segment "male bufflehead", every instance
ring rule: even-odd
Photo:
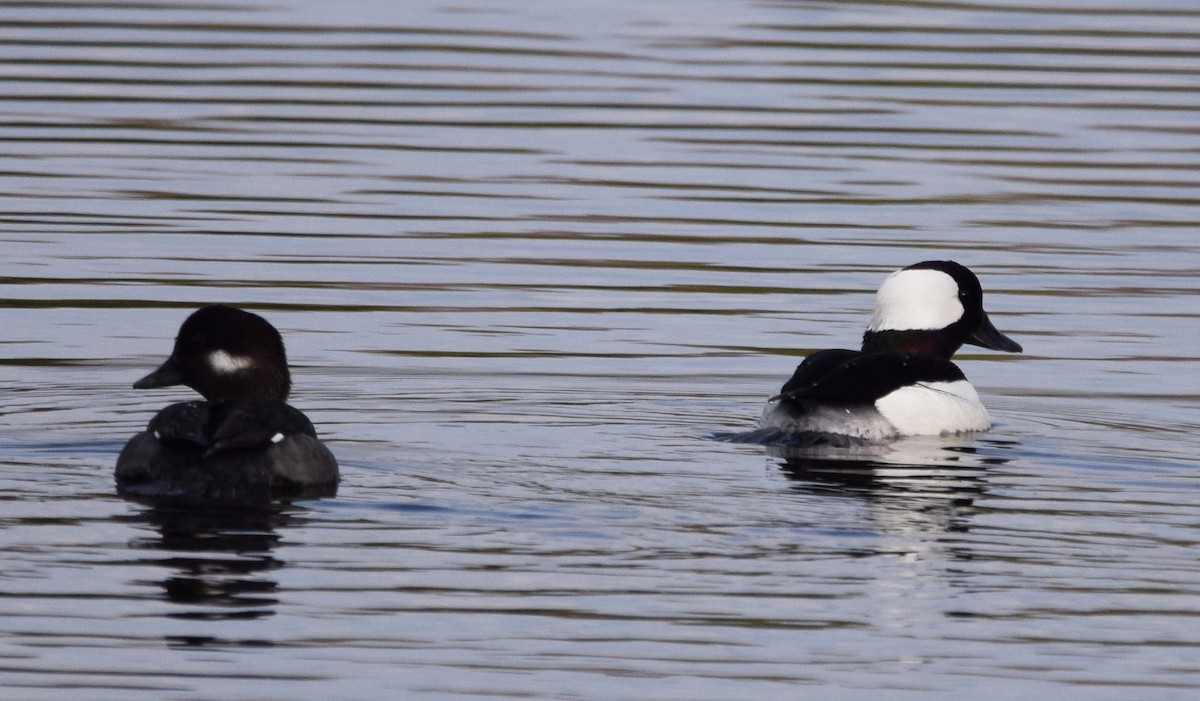
[[[134,496],[205,502],[263,502],[279,497],[335,495],[339,470],[334,456],[317,438],[312,422],[301,412],[286,403],[291,384],[283,341],[277,330],[262,317],[227,305],[210,305],[193,312],[181,326],[171,355],[159,368],[134,384],[134,388],[143,389],[183,384],[199,392],[205,399],[173,404],[160,411],[143,431],[128,441],[117,460],[115,476],[119,491]]]
[[[819,351],[806,358],[781,390],[765,407],[758,431],[717,435],[720,439],[738,442],[774,443],[802,446],[849,446],[882,443],[902,436],[933,435],[987,430],[992,422],[976,391],[950,358],[965,343],[1007,352],[1022,352],[1021,346],[997,330],[983,309],[981,284],[969,269],[953,261],[925,261],[892,273],[878,291],[872,323],[864,334],[861,350],[832,349]]]

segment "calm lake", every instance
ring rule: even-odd
[[[434,0],[321,2],[112,2],[0,4],[0,388],[0,700],[651,699],[1194,699],[1200,691],[1200,343],[1200,7],[1184,1],[899,2]],[[186,314],[207,302],[235,303],[266,316],[284,333],[293,367],[293,404],[307,412],[343,466],[338,497],[259,510],[180,512],[117,497],[111,475],[118,450],[161,406],[195,396],[185,388],[133,391],[131,384],[163,361]],[[748,429],[802,357],[819,348],[857,346],[884,276],[920,260],[950,258],[978,272],[993,322],[1026,349],[1016,356],[969,347],[957,356],[996,422],[989,434],[905,441],[872,463],[784,461],[759,447],[711,442],[708,432]]]

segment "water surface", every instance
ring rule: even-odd
[[[0,699],[573,698],[587,699],[904,698],[1191,698],[1200,684],[1198,426],[1195,346],[1200,90],[1200,13],[1187,3],[812,3],[288,2],[267,3],[37,3],[0,6],[0,244],[3,248],[0,457]],[[111,468],[122,443],[182,390],[132,391],[130,384],[161,361],[188,310],[208,301],[238,304],[268,316],[284,333],[294,368],[294,403],[310,415],[344,466],[339,497],[253,512],[182,512],[125,502],[114,494]],[[988,435],[906,441],[868,465],[802,462],[702,439],[708,431],[747,429],[802,356],[818,348],[855,346],[869,318],[874,289],[890,270],[929,258],[955,258],[981,275],[992,320],[1027,350],[1017,357],[969,348],[958,357],[997,421]]]

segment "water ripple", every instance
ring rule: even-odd
[[[1,431],[3,699],[102,698],[288,697],[787,698],[806,686],[824,698],[859,698],[863,690],[926,698],[1067,696],[1185,698],[1200,682],[1194,651],[1197,392],[1186,382],[1195,354],[1197,132],[1200,12],[1177,3],[775,2],[613,4],[286,2],[265,5],[200,2],[9,3],[0,7],[0,158],[4,421]],[[112,462],[124,439],[185,390],[135,391],[129,385],[163,359],[187,310],[219,300],[265,313],[287,337],[298,405],[311,415],[344,467],[339,498],[247,513],[185,512],[127,503],[113,495]],[[971,349],[958,357],[998,423],[990,434],[912,443],[862,460],[821,461],[704,440],[711,431],[746,429],[804,354],[858,343],[880,279],[899,266],[949,256],[979,272],[993,320],[1029,350],[1011,358]]]

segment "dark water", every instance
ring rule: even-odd
[[[1035,4],[808,2],[284,2],[269,3],[9,3],[0,6],[0,243],[2,247],[0,489],[0,699],[785,698],[1192,699],[1200,685],[1200,503],[1196,321],[1200,268],[1200,10],[1185,2]],[[998,425],[979,436],[904,442],[870,468],[792,461],[700,438],[709,430],[746,428],[805,353],[857,342],[885,273],[922,259],[952,257],[980,273],[994,322],[1027,349],[1020,357],[973,350],[959,357]],[[344,465],[339,497],[259,512],[175,513],[117,499],[110,474],[120,445],[181,390],[135,391],[128,386],[162,359],[188,309],[217,300],[262,312],[284,331],[294,366],[294,402],[312,417]]]

